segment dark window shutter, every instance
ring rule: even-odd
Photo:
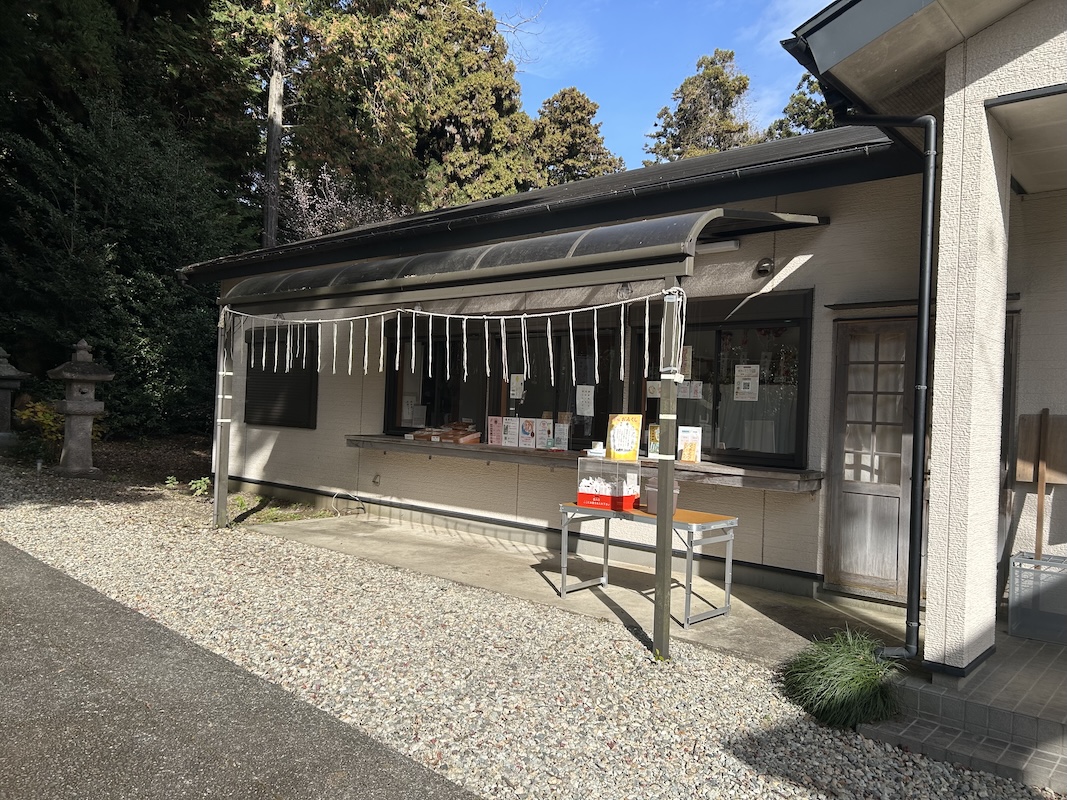
[[[266,370],[260,362],[263,331],[256,331],[256,352],[249,360],[256,363],[247,365],[244,418],[245,424],[315,429],[317,422],[317,335],[308,329],[305,343],[299,357],[295,358],[287,371],[285,361],[285,334],[279,342],[279,362],[276,369],[273,360],[275,332],[266,332],[267,346]]]

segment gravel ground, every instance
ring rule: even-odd
[[[487,798],[818,798],[1051,798],[1057,795],[989,775],[961,769],[845,732],[822,728],[781,695],[770,670],[749,662],[675,641],[671,663],[657,663],[622,626],[239,529],[213,531],[208,502],[137,479],[132,471],[101,481],[67,480],[0,461],[0,538],[373,736]]]

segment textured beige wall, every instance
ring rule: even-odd
[[[1000,447],[1000,419],[1007,255],[1010,142],[1001,128],[987,115],[983,103],[987,98],[1067,81],[1065,5],[1051,0],[1037,0],[952,50],[947,57],[942,160],[936,331],[937,354],[933,379],[931,468],[925,658],[956,667],[966,667],[993,644],[996,603],[995,587]]]

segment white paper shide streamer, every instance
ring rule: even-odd
[[[599,314],[601,310],[619,308],[619,381],[625,381],[628,307],[635,302],[644,302],[644,376],[648,376],[650,364],[651,301],[669,295],[677,296],[681,302],[664,304],[675,313],[675,326],[682,334],[678,341],[681,348],[686,326],[686,295],[680,288],[671,288],[651,295],[592,306],[534,313],[487,315],[437,314],[416,308],[400,308],[332,320],[284,318],[280,316],[259,316],[235,311],[228,306],[221,311],[220,326],[232,331],[228,341],[243,341],[247,333],[249,368],[287,372],[308,368],[309,326],[314,326],[316,349],[314,369],[322,373],[323,326],[330,323],[332,336],[331,372],[336,376],[338,358],[343,345],[340,325],[348,322],[348,376],[352,375],[355,358],[355,323],[363,320],[363,375],[369,372],[371,320],[377,317],[379,324],[378,372],[385,372],[386,324],[394,314],[396,340],[393,370],[400,372],[402,347],[410,347],[410,371],[415,374],[417,366],[418,316],[426,316],[426,368],[428,376],[432,377],[434,356],[434,317],[442,316],[444,327],[445,379],[451,381],[452,343],[452,320],[457,319],[461,327],[462,359],[462,378],[465,383],[470,375],[468,356],[468,321],[481,322],[484,339],[485,377],[491,377],[493,370],[493,340],[491,323],[496,320],[502,382],[510,380],[508,321],[517,321],[523,380],[529,380],[535,370],[530,331],[531,320],[544,319],[550,384],[555,387],[555,346],[553,334],[553,319],[565,317],[572,384],[577,384],[577,352],[574,329],[574,315],[590,311],[592,318],[592,380],[599,385],[601,378],[600,365]],[[403,341],[402,330],[405,313],[411,315],[410,339]],[[269,331],[273,331],[273,361],[267,357],[271,338]]]

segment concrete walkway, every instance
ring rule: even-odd
[[[559,598],[559,551],[464,531],[454,531],[381,518],[350,516],[253,526],[255,531],[325,548],[586,615],[619,621],[641,640],[649,645],[653,631],[654,575],[651,569],[612,562],[608,587],[584,589]],[[672,595],[672,639],[720,649],[774,667],[818,637],[846,627],[867,630],[887,644],[898,645],[904,628],[904,609],[880,604],[805,598],[734,583],[730,613],[698,623],[685,630],[679,622],[684,608],[684,573],[676,573]],[[692,613],[696,614],[724,602],[722,583],[695,577]],[[568,574],[576,581],[601,575],[601,565],[596,559],[570,555]]]
[[[346,798],[393,800],[472,800],[475,796],[358,731],[30,557],[0,541],[0,799],[112,798],[154,800],[197,797],[317,799]]]

